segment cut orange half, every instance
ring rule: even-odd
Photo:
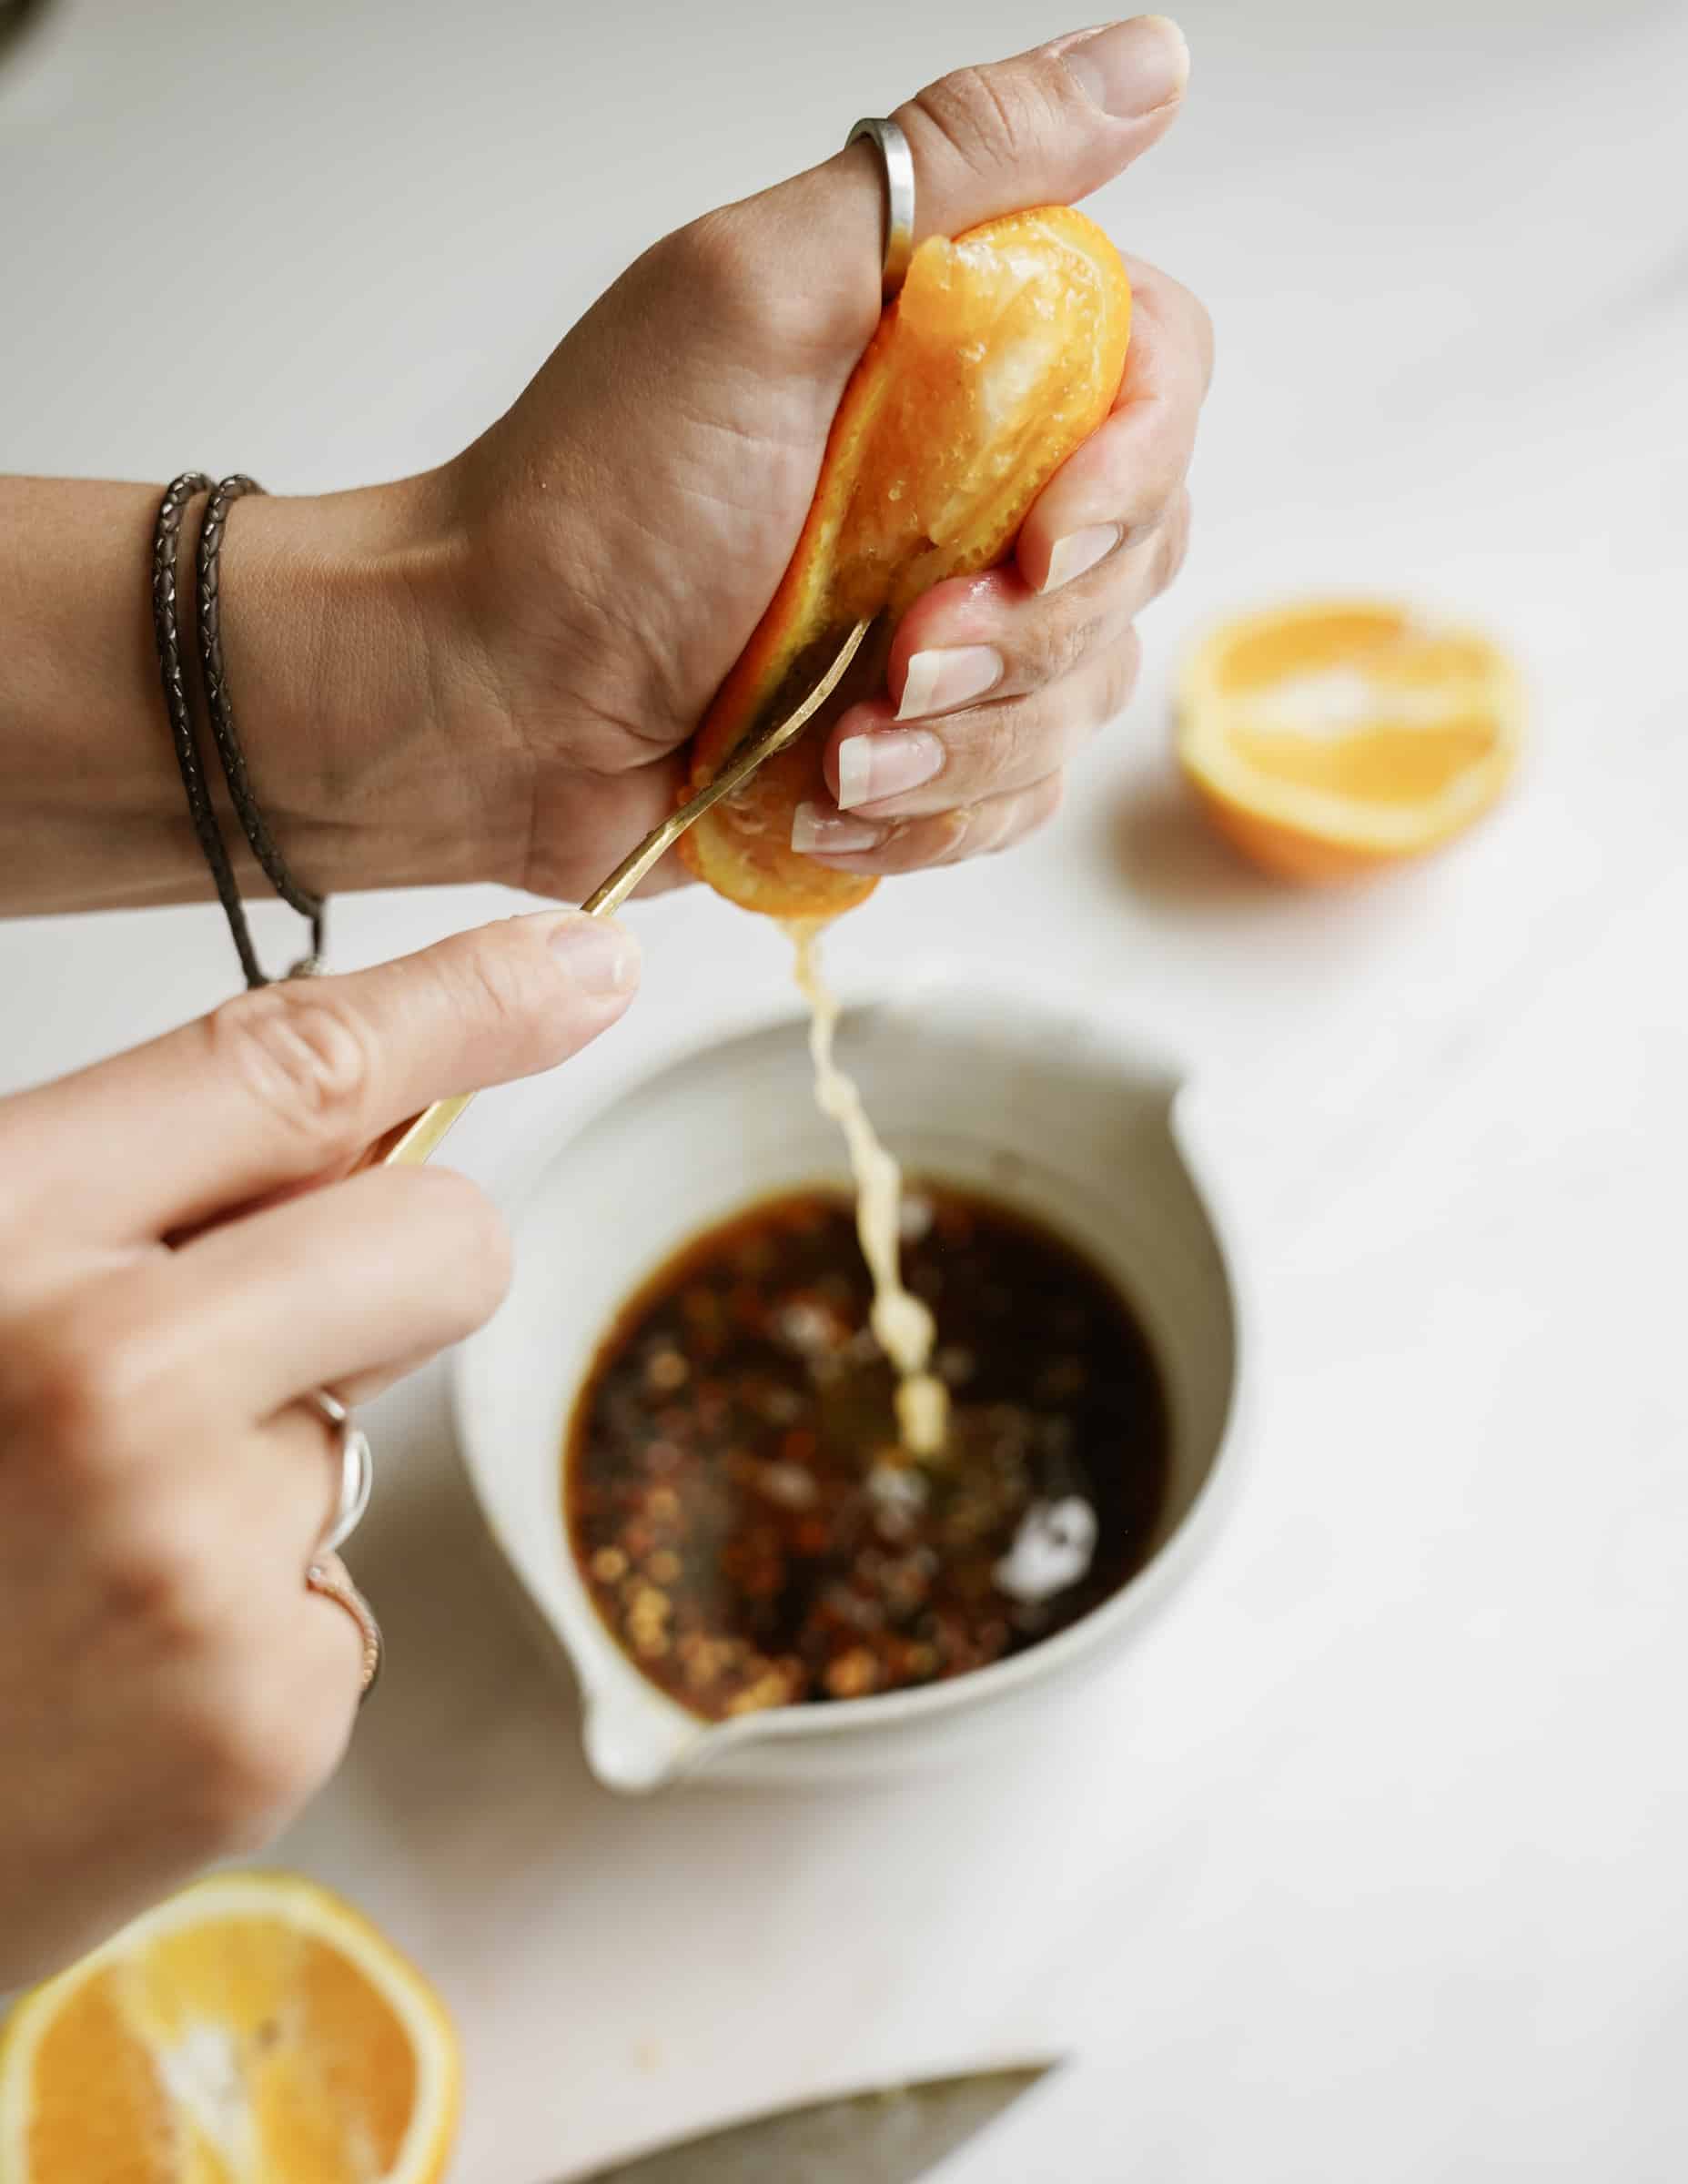
[[[1463,831],[1496,803],[1517,762],[1522,706],[1519,679],[1506,657],[1482,634],[1420,616],[1403,604],[1375,602],[1315,602],[1229,621],[1208,636],[1187,659],[1178,684],[1177,739],[1179,760],[1214,824],[1250,859],[1272,873],[1307,881],[1341,880],[1432,850]]]
[[[913,602],[937,581],[995,565],[1010,551],[1026,511],[1057,468],[1106,419],[1122,382],[1132,303],[1127,272],[1111,240],[1082,214],[1058,205],[1001,217],[955,239],[927,238],[915,253],[901,296],[889,307],[843,394],[804,531],[773,600],[701,725],[692,743],[689,793],[703,787],[740,742],[794,708],[859,618],[879,621],[845,687],[844,699],[866,694],[882,680],[894,623]],[[874,880],[826,867],[790,847],[793,814],[803,801],[830,802],[823,770],[826,732],[817,723],[763,764],[749,783],[700,820],[682,840],[679,854],[695,874],[733,902],[774,916],[830,918],[866,898]]]
[[[359,1914],[312,1883],[281,1875],[236,1874],[206,1880],[164,1903],[88,1957],[22,1999],[0,2031],[0,2176],[6,2184],[433,2184],[443,2176],[455,2132],[460,2088],[456,2037],[441,2006],[424,1979]]]

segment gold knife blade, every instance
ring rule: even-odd
[[[819,679],[794,708],[756,736],[746,738],[710,782],[649,834],[580,906],[587,915],[609,915],[621,906],[638,884],[699,817],[747,780],[766,759],[793,741],[836,689],[867,634],[872,623],[864,619],[854,624]],[[378,1165],[419,1165],[428,1159],[473,1099],[472,1092],[439,1099],[417,1116],[390,1128],[373,1143],[357,1165],[358,1171]]]
[[[759,2117],[644,2154],[630,2161],[565,2180],[565,2184],[915,2184],[946,2157],[986,2129],[1056,2066],[1046,2061],[865,2092]]]

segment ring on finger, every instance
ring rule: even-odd
[[[362,1649],[359,1700],[367,1698],[379,1676],[384,1653],[382,1634],[374,1613],[355,1585],[339,1556],[331,1552],[319,1552],[306,1569],[306,1587],[315,1594],[333,1602],[348,1614],[358,1627]]]
[[[318,1390],[304,1399],[329,1427],[334,1438],[339,1474],[334,1504],[318,1549],[318,1554],[330,1553],[350,1537],[368,1508],[373,1483],[372,1452],[367,1435],[352,1421],[346,1405],[326,1390]]]
[[[911,147],[900,125],[887,118],[868,117],[856,121],[846,138],[846,147],[864,137],[872,142],[878,153],[884,182],[886,203],[882,264],[882,293],[886,301],[896,296],[903,285],[913,252],[915,207],[915,175]]]

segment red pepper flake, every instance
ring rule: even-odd
[[[652,1352],[647,1360],[645,1368],[645,1384],[656,1393],[672,1393],[684,1385],[691,1374],[691,1366],[678,1349],[666,1346]]]
[[[839,1655],[825,1670],[823,1681],[829,1694],[835,1699],[845,1699],[865,1695],[875,1688],[879,1668],[873,1653],[865,1646],[857,1646]]]

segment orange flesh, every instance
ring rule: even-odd
[[[1417,805],[1439,795],[1488,753],[1493,739],[1484,720],[1448,720],[1430,733],[1406,723],[1392,724],[1383,720],[1364,733],[1332,742],[1316,736],[1239,729],[1231,733],[1230,744],[1238,757],[1261,773],[1289,778],[1304,788],[1356,801]]]
[[[1334,605],[1304,614],[1285,611],[1281,618],[1259,617],[1261,626],[1229,640],[1215,667],[1215,686],[1229,696],[1248,696],[1297,677],[1340,665],[1370,674],[1397,686],[1443,687],[1466,676],[1488,673],[1488,649],[1463,634],[1428,635],[1413,632],[1404,611],[1389,606]]]
[[[1066,207],[1046,207],[994,220],[951,242],[933,238],[916,251],[902,295],[888,309],[844,391],[800,542],[773,600],[694,738],[690,791],[702,786],[739,742],[797,703],[857,619],[879,624],[830,710],[683,837],[680,852],[692,871],[734,902],[778,917],[829,917],[865,899],[874,881],[830,870],[789,848],[792,819],[800,802],[830,800],[822,768],[828,724],[845,705],[880,686],[895,621],[934,583],[995,565],[1007,553],[1029,506],[1056,470],[1108,414],[1123,376],[1130,309],[1129,284],[1113,244],[1091,221]]]
[[[119,2178],[147,2184],[236,2184],[238,2176],[345,2184],[388,2174],[399,2156],[416,2098],[416,2065],[407,2033],[388,2002],[351,1961],[321,1939],[264,1918],[241,1918],[179,1930],[154,1941],[143,1955],[91,1973],[45,2030],[33,2065],[34,2103],[26,2138],[31,2179]],[[227,2072],[228,2093],[245,2118],[230,2134],[248,2146],[255,2169],[215,2129],[202,2134],[171,2096],[164,2079],[174,2068],[215,2084]]]
[[[1515,677],[1491,641],[1478,632],[1429,624],[1400,603],[1328,602],[1289,607],[1244,618],[1216,632],[1188,662],[1180,688],[1179,748],[1188,774],[1212,821],[1245,854],[1268,870],[1301,881],[1353,877],[1438,846],[1473,823],[1501,793],[1511,770],[1517,744],[1519,703]]]

